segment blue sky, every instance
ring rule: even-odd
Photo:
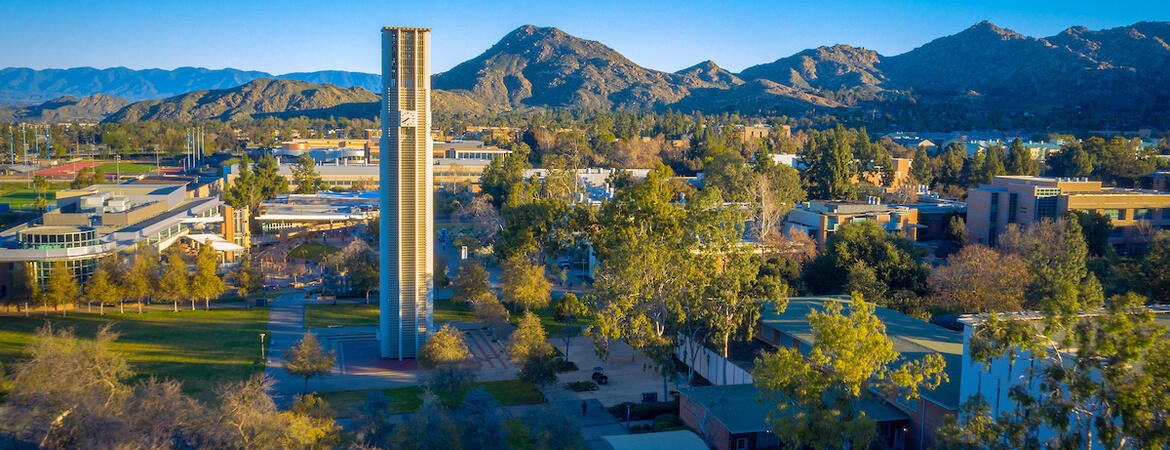
[[[1051,36],[1074,24],[1096,29],[1128,25],[1140,21],[1170,21],[1170,1],[1052,1],[1002,0],[787,1],[604,0],[582,1],[531,0],[513,1],[470,0],[284,1],[0,0],[3,19],[0,26],[0,67],[64,68],[80,66],[172,69],[180,66],[225,67],[281,73],[332,69],[371,72],[378,71],[380,27],[387,25],[424,26],[433,28],[432,69],[438,73],[481,53],[506,33],[524,24],[557,27],[578,37],[601,41],[643,66],[672,72],[710,58],[732,72],[784,57],[807,48],[842,43],[873,49],[884,55],[897,55],[985,19],[1035,38]]]

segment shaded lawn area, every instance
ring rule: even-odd
[[[68,317],[52,316],[0,316],[0,361],[9,368],[24,357],[23,349],[31,341],[36,330],[48,322],[54,327],[73,328],[79,337],[92,337],[101,326],[111,322],[120,336],[113,345],[115,351],[126,359],[140,378],[154,377],[181,381],[185,392],[202,401],[214,400],[216,387],[264,371],[260,362],[259,333],[267,331],[268,308],[226,309],[207,311],[186,311],[178,313],[149,311],[141,315],[109,313],[105,316],[78,314]]]
[[[313,242],[307,242],[298,246],[288,253],[288,257],[317,261],[320,261],[331,255],[341,250],[336,247],[324,244]]]
[[[517,380],[502,380],[500,381],[478,382],[465,389],[459,391],[456,395],[456,403],[461,403],[466,392],[481,386],[503,406],[544,403],[544,397],[533,384]],[[415,412],[421,408],[424,389],[421,385],[405,387],[384,389],[380,390],[388,404],[390,413],[395,414]],[[328,402],[339,418],[349,418],[358,416],[360,407],[366,403],[370,390],[355,390],[351,391],[319,392],[320,396]],[[444,405],[450,406],[450,398],[444,395],[438,394]]]
[[[375,296],[371,296],[371,304],[358,303],[324,304],[306,305],[305,314],[305,328],[324,328],[332,326],[362,326],[377,325],[379,321],[379,306]],[[470,306],[464,302],[453,302],[449,300],[434,300],[434,321],[437,326],[450,321],[472,322],[479,321],[473,314]]]

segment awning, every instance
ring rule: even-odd
[[[184,237],[184,238],[192,241],[199,245],[205,245],[208,240],[210,240],[213,249],[220,252],[225,252],[232,251],[232,252],[245,250],[245,247],[238,245],[223,238],[217,235],[211,234],[191,234]]]

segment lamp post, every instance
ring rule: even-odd
[[[116,165],[116,175],[115,184],[121,183],[120,182],[120,163],[121,155],[115,155]]]
[[[264,343],[266,335],[266,333],[260,333],[261,358],[261,362],[266,362],[266,351]]]

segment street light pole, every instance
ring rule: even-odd
[[[261,359],[262,362],[266,362],[266,349],[264,343],[266,335],[266,333],[260,333]]]
[[[115,184],[121,183],[120,182],[120,163],[121,155],[115,155],[116,163],[116,175]]]

